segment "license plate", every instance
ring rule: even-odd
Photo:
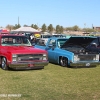
[[[34,64],[28,64],[28,67],[34,67]]]
[[[86,66],[90,66],[90,63],[86,63]]]

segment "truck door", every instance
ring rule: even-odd
[[[55,39],[51,39],[48,43],[48,44],[46,48],[47,52],[48,50],[48,58],[50,62],[55,62],[55,58],[56,50],[56,40]]]

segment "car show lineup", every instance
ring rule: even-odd
[[[87,67],[92,66],[96,66],[100,64],[100,59],[99,55],[100,51],[100,37],[90,36],[71,36],[67,37],[66,35],[60,34],[52,34],[54,35],[46,34],[39,34],[37,39],[33,33],[30,39],[26,36],[22,34],[0,34],[0,67],[5,70],[12,69],[42,69],[50,63],[54,63],[64,67],[78,67],[85,66]]]

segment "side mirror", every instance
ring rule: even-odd
[[[49,47],[52,48],[53,51],[55,48],[56,47],[52,44],[50,44]]]
[[[35,43],[32,43],[32,46],[35,46]]]
[[[48,47],[53,47],[53,45],[51,44],[49,44]]]

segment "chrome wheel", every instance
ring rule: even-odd
[[[61,57],[60,60],[60,65],[64,67],[67,67],[68,66],[68,62],[67,58],[63,57]]]
[[[3,57],[1,61],[1,68],[5,70],[9,69],[8,68],[7,65],[7,61],[5,57]]]

